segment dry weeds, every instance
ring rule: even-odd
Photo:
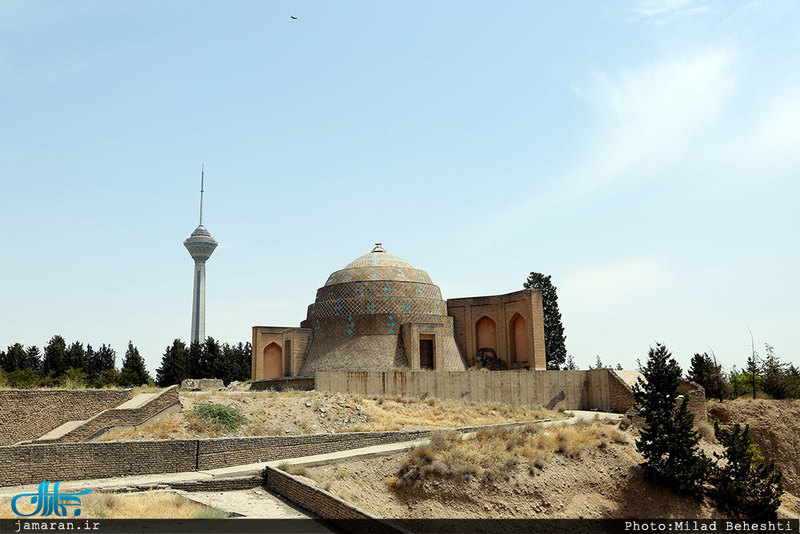
[[[99,438],[104,441],[138,439],[183,439],[232,436],[253,436],[423,429],[472,426],[565,417],[561,414],[535,407],[448,401],[374,397],[298,391],[223,392],[181,393],[182,411],[163,420],[118,432]],[[192,413],[195,406],[207,403],[218,403],[238,409],[249,421],[234,432],[229,432]]]
[[[449,479],[458,482],[468,481],[472,476],[489,483],[508,479],[508,475],[517,465],[527,463],[532,474],[544,467],[555,453],[570,458],[579,458],[586,448],[605,449],[610,443],[629,444],[630,440],[626,434],[610,426],[594,422],[569,425],[565,424],[545,427],[534,425],[512,428],[500,428],[479,431],[473,438],[465,438],[457,433],[440,433],[433,436],[429,445],[414,448],[409,452],[407,460],[395,477],[385,478],[386,485],[404,490],[418,487],[427,480]]]
[[[175,493],[163,491],[151,491],[142,493],[91,493],[81,497],[81,519],[94,519],[103,518],[136,519],[140,518],[155,519],[190,519],[204,517],[228,517],[227,513],[215,509],[185,498]],[[6,519],[17,518],[10,508],[10,499],[5,499],[0,506],[0,518]],[[17,505],[20,512],[29,514],[35,510],[35,505],[25,504],[20,500]]]

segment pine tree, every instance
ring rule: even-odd
[[[42,363],[42,375],[45,376],[51,374],[56,377],[60,376],[67,368],[66,361],[66,344],[64,338],[59,335],[55,335],[50,340],[44,349],[44,355]]]
[[[26,349],[26,356],[25,367],[30,368],[38,372],[41,368],[41,354],[40,349],[36,346],[31,346]]]
[[[161,361],[161,365],[157,370],[157,382],[160,387],[165,387],[175,384],[180,384],[185,378],[191,378],[189,362],[189,351],[185,343],[179,339],[175,339],[172,345],[167,347]]]
[[[679,402],[678,388],[682,371],[665,346],[657,343],[655,348],[649,350],[647,363],[642,370],[644,381],[640,379],[634,388],[635,405],[645,422],[636,444],[645,459],[641,465],[645,478],[655,483],[664,485],[676,492],[700,497],[703,492],[703,483],[712,463],[698,448],[700,434],[692,429],[694,417],[688,409],[688,399],[684,398]]]
[[[777,510],[781,504],[780,497],[783,492],[781,472],[775,471],[774,462],[765,463],[761,458],[757,448],[751,441],[749,434],[749,425],[742,429],[738,423],[730,430],[721,428],[716,421],[714,427],[717,440],[726,448],[722,454],[713,453],[716,458],[724,461],[722,467],[717,466],[714,471],[715,496],[719,506],[732,514],[748,519],[761,521],[777,519]]]
[[[766,355],[761,366],[762,384],[763,392],[775,399],[784,399],[792,396],[792,383],[791,385],[788,369],[788,364],[782,363],[771,345],[766,344]]]
[[[536,272],[531,272],[524,284],[524,289],[538,289],[542,291],[542,299],[545,345],[545,352],[547,363],[547,369],[559,369],[565,362],[567,355],[564,330],[558,305],[558,299],[556,287],[551,283],[551,276]]]
[[[9,346],[3,356],[2,360],[0,360],[0,365],[3,370],[10,373],[27,367],[25,364],[27,360],[27,356],[24,347],[20,343],[16,343],[13,345]]]
[[[140,386],[153,380],[146,369],[144,360],[140,355],[138,350],[129,340],[128,348],[125,354],[122,368],[119,379],[121,385],[126,386]]]
[[[66,350],[65,355],[65,366],[68,370],[70,368],[79,369],[84,368],[86,361],[86,353],[84,349],[83,344],[78,341],[74,341]]]
[[[564,366],[564,370],[578,370],[578,366],[576,364],[572,355],[568,355],[566,362]]]

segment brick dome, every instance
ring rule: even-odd
[[[447,307],[440,290],[431,280],[426,272],[415,268],[400,258],[387,253],[378,242],[371,252],[357,258],[329,276],[324,286],[317,290],[315,302],[308,307],[307,317],[301,326],[312,330],[313,339],[309,353],[303,365],[303,374],[310,374],[318,370],[347,369],[376,369],[409,366],[401,337],[401,325],[412,323],[426,325],[444,332],[452,341],[452,322],[447,316]],[[464,368],[460,358],[455,368]]]

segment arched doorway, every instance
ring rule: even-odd
[[[477,350],[486,348],[490,348],[497,352],[496,333],[496,324],[492,319],[486,316],[482,316],[475,324]]]
[[[276,378],[282,376],[282,351],[281,346],[274,342],[272,342],[263,349],[263,378]]]
[[[528,359],[528,347],[526,323],[523,317],[517,313],[512,318],[509,325],[509,337],[511,344],[510,350],[511,358],[511,363],[527,363]]]

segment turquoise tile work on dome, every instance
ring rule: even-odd
[[[331,274],[326,282],[325,286],[358,281],[406,281],[413,280],[431,284],[431,280],[427,273],[413,267],[407,262],[400,258],[387,253],[378,242],[371,252],[355,259],[343,268]]]

